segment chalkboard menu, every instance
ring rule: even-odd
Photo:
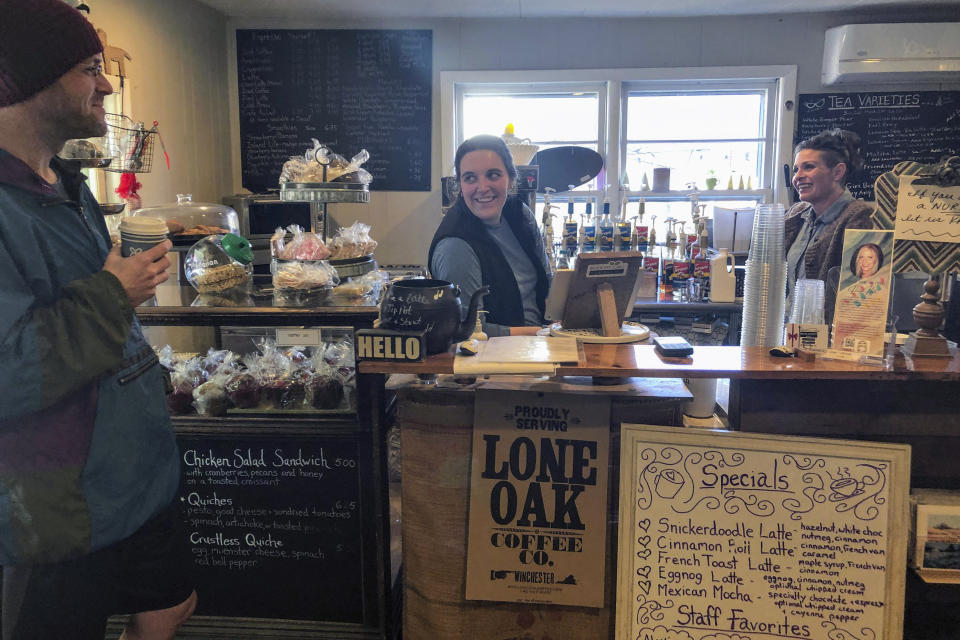
[[[861,137],[861,154],[864,159],[864,168],[848,178],[848,187],[855,197],[873,201],[873,185],[879,175],[890,170],[899,162],[907,160],[923,163],[936,162],[943,156],[960,154],[960,91],[919,91],[913,92],[829,93],[799,95],[797,143],[828,129],[839,128],[853,131]]]
[[[348,160],[365,147],[372,157],[362,166],[373,175],[372,190],[393,191],[429,191],[431,138],[432,82],[432,32],[428,30],[236,30],[242,177],[242,186],[256,193],[278,188],[278,180],[283,162],[308,150],[314,137]]]
[[[902,635],[908,517],[909,445],[702,431],[693,433],[672,428],[624,425],[621,446],[620,527],[618,562],[617,638],[709,640],[744,638],[834,640],[845,639],[898,640]]]
[[[352,623],[363,623],[362,532],[357,441],[349,437],[179,436],[183,473],[179,494],[196,568],[199,602],[196,615],[310,620]]]

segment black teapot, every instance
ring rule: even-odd
[[[445,352],[452,342],[466,340],[471,334],[475,326],[479,302],[490,289],[485,285],[474,292],[470,301],[466,318],[460,323],[461,308],[460,287],[449,282],[435,279],[411,279],[394,282],[388,288],[380,307],[380,326],[386,329],[419,331],[426,330],[426,354]]]

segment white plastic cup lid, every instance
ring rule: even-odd
[[[166,224],[161,220],[156,218],[133,216],[125,218],[120,222],[119,229],[122,234],[128,233],[143,236],[166,236],[168,232]]]

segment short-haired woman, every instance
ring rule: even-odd
[[[787,265],[788,301],[791,297],[796,280],[807,278],[826,280],[829,269],[841,265],[844,231],[849,228],[868,229],[873,227],[870,218],[873,206],[854,198],[845,185],[850,175],[862,167],[863,162],[859,152],[860,138],[853,132],[837,129],[823,132],[798,144],[795,148],[794,176],[792,182],[801,200],[787,211],[784,226]],[[825,317],[828,324],[832,320],[835,298],[830,286],[826,286]]]

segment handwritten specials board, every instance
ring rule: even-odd
[[[282,165],[292,156],[299,156],[312,147],[311,137],[319,140],[348,160],[365,147],[371,158],[362,166],[373,175],[372,190],[393,191],[429,191],[430,171],[432,90],[432,32],[428,30],[236,30],[242,186],[256,193],[277,188]]]
[[[809,138],[825,130],[839,128],[853,131],[861,137],[861,154],[864,159],[864,168],[850,177],[847,184],[854,197],[873,201],[873,184],[879,175],[892,169],[896,163],[907,160],[924,163],[936,162],[943,156],[960,154],[960,91],[918,91],[914,92],[885,92],[800,94],[797,114],[798,126],[795,142]]]
[[[345,437],[179,436],[183,476],[178,496],[187,525],[190,547],[194,557],[199,602],[196,615],[207,616],[275,618],[353,623],[363,623],[362,539],[357,440]]]
[[[900,445],[629,425],[622,426],[617,625],[617,640],[842,639],[898,640],[902,635],[908,515],[909,446]]]

